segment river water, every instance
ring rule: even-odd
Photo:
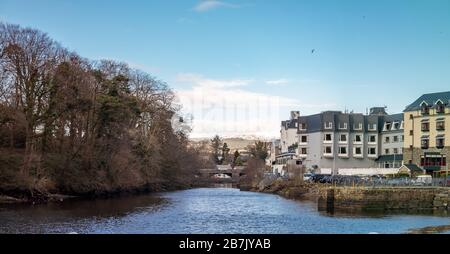
[[[405,233],[412,229],[434,226],[450,225],[450,217],[445,216],[393,214],[333,214],[318,211],[316,202],[307,201],[298,201],[288,200],[276,195],[248,192],[242,192],[237,189],[227,188],[203,188],[175,192],[136,196],[102,200],[75,200],[62,203],[33,206],[26,205],[0,206],[0,233],[123,233],[127,234],[138,233],[165,233],[220,233],[229,234],[240,233],[244,234],[251,233],[277,234],[282,233],[313,233],[356,233],[360,234],[379,233]]]

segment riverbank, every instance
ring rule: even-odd
[[[124,189],[117,189],[109,191],[94,191],[82,193],[73,193],[67,194],[61,193],[53,193],[41,192],[34,190],[19,190],[21,189],[4,191],[0,190],[0,204],[19,204],[19,203],[32,205],[50,203],[59,203],[71,199],[84,199],[113,198],[117,197],[147,194],[161,192],[166,192],[191,189],[195,188],[204,187],[204,183],[199,182],[191,184],[169,183],[164,183],[142,186],[138,188]]]
[[[271,181],[264,180],[252,186],[244,186],[240,189],[251,191],[276,194],[289,199],[299,200],[308,199],[313,200],[318,202],[319,209],[329,211],[333,210],[350,211],[370,211],[374,210],[383,211],[407,210],[411,211],[428,210],[438,211],[445,214],[448,212],[450,203],[450,188],[438,187],[359,187],[339,186],[282,180],[278,180]]]

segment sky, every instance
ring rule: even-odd
[[[399,113],[422,94],[450,90],[450,0],[354,0],[240,0],[120,0],[0,0],[0,21],[41,29],[64,46],[90,59],[112,59],[127,62],[131,67],[141,69],[168,83],[175,91],[185,114],[192,116],[193,131],[191,137],[209,137],[215,134],[226,136],[250,135],[268,137],[279,137],[280,121],[288,118],[291,110],[300,111],[301,115],[315,114],[327,110],[346,110],[365,113],[367,108],[386,105],[388,113]]]

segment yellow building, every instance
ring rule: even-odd
[[[404,114],[404,149],[403,156],[406,164],[415,164],[426,170],[429,173],[435,173],[441,171],[448,171],[449,167],[447,161],[450,155],[450,92],[443,92],[423,95],[405,109]]]

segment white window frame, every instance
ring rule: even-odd
[[[363,128],[362,129],[363,125],[362,123],[359,123],[357,128],[355,123],[354,126],[354,130],[362,130]]]
[[[323,143],[330,144],[332,144],[334,139],[334,137],[333,133],[324,133]],[[326,136],[329,135],[331,136],[331,140],[326,140]]]
[[[377,129],[377,124],[368,124],[368,130],[371,131],[376,131]],[[373,128],[371,128],[372,125]]]
[[[348,143],[349,135],[346,133],[340,133],[339,136],[339,143],[343,144],[347,144]],[[345,141],[341,140],[341,137],[344,136],[346,137],[346,140]]]
[[[343,126],[342,128],[339,122],[339,129],[344,130],[348,129],[346,128],[348,127],[346,122],[342,123],[344,124],[344,128]]]
[[[364,139],[364,135],[362,134],[355,134],[353,142],[355,144],[363,144]],[[356,136],[360,136],[360,141],[356,141]]]
[[[334,153],[333,148],[333,146],[331,145],[328,145],[324,146],[323,152],[324,156],[333,156],[333,151]],[[331,153],[327,153],[326,150],[327,147],[330,147],[331,149]]]
[[[353,157],[359,158],[363,158],[364,156],[364,152],[363,148],[364,150],[363,146],[354,146],[353,149]],[[357,148],[360,148],[361,153],[357,154],[356,151]]]
[[[370,134],[368,137],[368,144],[377,144],[378,136],[374,134]],[[375,141],[373,141],[375,142],[371,141],[371,137],[375,136],[373,137],[375,137]]]
[[[323,125],[325,125],[324,128],[325,129],[333,129],[333,122],[327,122]]]
[[[348,148],[348,146],[339,146],[338,149],[338,155],[342,157],[348,157],[349,153]],[[341,148],[345,148],[346,149],[346,153],[341,153]]]
[[[377,157],[378,153],[377,148],[375,147],[368,147],[367,149],[367,153],[369,157]],[[374,154],[370,153],[371,148],[372,149],[375,149],[375,153]]]

